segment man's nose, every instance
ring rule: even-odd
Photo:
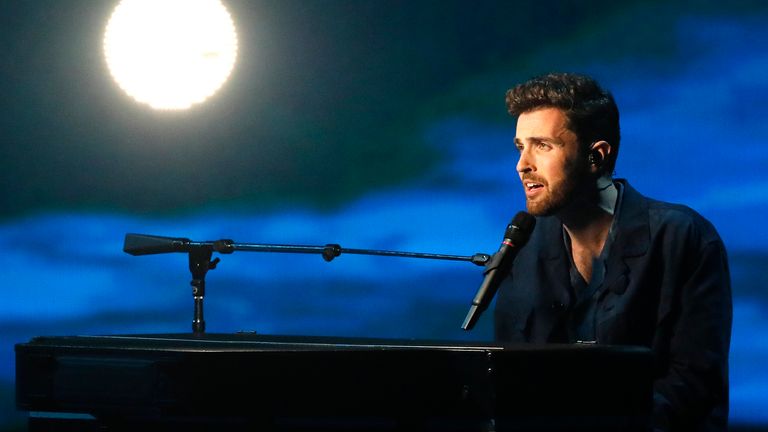
[[[523,173],[533,171],[534,167],[532,159],[530,154],[527,148],[520,151],[519,156],[518,163],[517,161],[516,169],[519,173]]]

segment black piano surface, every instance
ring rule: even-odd
[[[16,345],[16,407],[30,413],[30,430],[180,430],[503,430],[547,431],[560,430],[647,430],[652,400],[652,357],[648,348],[584,344],[564,345],[506,345],[491,343],[240,334],[168,334],[40,337]]]

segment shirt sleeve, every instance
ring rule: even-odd
[[[684,270],[682,287],[675,299],[678,305],[669,351],[669,365],[665,375],[654,382],[654,403],[653,422],[655,431],[677,430],[704,431],[727,430],[728,404],[728,358],[732,320],[732,303],[729,271],[725,249],[721,241],[712,241],[705,246],[697,256],[682,259],[692,259],[691,271]]]

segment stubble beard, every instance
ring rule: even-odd
[[[546,194],[535,200],[526,199],[526,206],[528,213],[534,216],[549,216],[557,214],[570,205],[575,199],[578,194],[578,190],[583,184],[588,176],[587,170],[577,168],[583,165],[578,163],[578,158],[568,163],[565,169],[566,173],[563,181],[554,184],[546,183]]]

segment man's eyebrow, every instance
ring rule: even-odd
[[[544,143],[549,143],[560,147],[564,146],[564,142],[557,138],[553,137],[528,137],[525,139],[533,144]],[[515,137],[514,141],[516,145],[517,144],[523,144],[523,140],[517,137]]]

